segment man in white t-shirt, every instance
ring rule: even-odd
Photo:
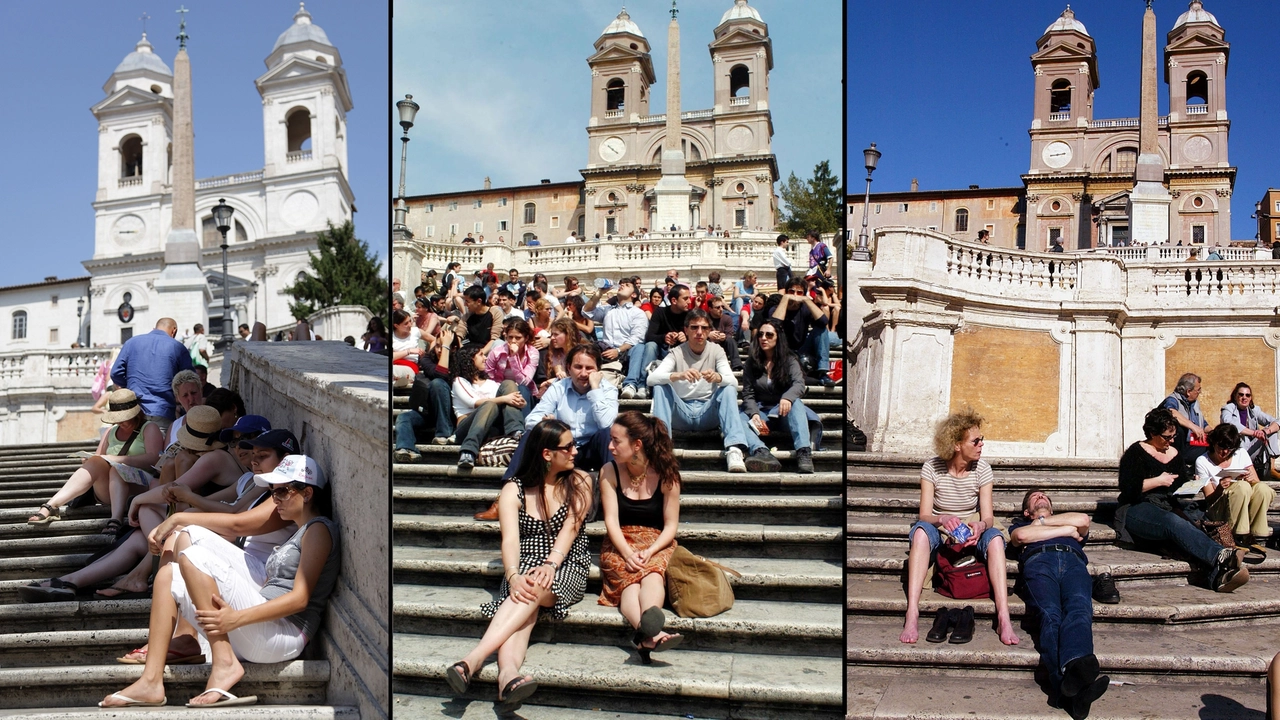
[[[194,333],[185,343],[190,353],[193,366],[203,366],[207,369],[210,357],[206,335],[202,324],[198,323],[193,326]]]

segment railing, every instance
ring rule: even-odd
[[[1157,246],[1111,247],[1096,248],[1096,252],[1104,253],[1122,259],[1127,263],[1144,262],[1185,262],[1194,253],[1202,260],[1206,260],[1210,250],[1215,248],[1222,261],[1239,262],[1271,259],[1270,251],[1249,247],[1223,247],[1161,245]]]
[[[714,114],[714,110],[698,110],[682,112],[680,116],[682,121],[687,120],[707,119],[712,118]],[[642,116],[638,119],[640,123],[661,123],[666,121],[666,113],[662,114]]]
[[[1110,119],[1093,120],[1089,122],[1089,129],[1125,127],[1140,127],[1140,118],[1116,118]],[[1157,121],[1158,126],[1166,126],[1168,122],[1168,116],[1160,116]]]
[[[118,182],[118,187],[122,188],[134,186],[140,186],[142,183],[142,176],[131,176],[133,177],[120,178]]]
[[[263,171],[260,170],[251,172],[218,176],[197,181],[196,188],[200,190],[221,187],[243,183],[260,181],[263,177]]]
[[[730,99],[729,106],[731,107],[748,106],[750,102],[749,96],[742,97],[734,97]]]
[[[1208,108],[1207,104],[1190,104],[1186,106],[1186,113],[1188,116],[1195,115],[1208,115]]]
[[[947,243],[947,258],[946,271],[948,275],[971,284],[975,281],[1026,288],[1037,288],[1074,290],[1079,276],[1079,261],[1068,256],[1048,256],[975,247],[953,241]]]
[[[1157,296],[1194,297],[1198,298],[1257,295],[1271,297],[1280,291],[1280,267],[1251,264],[1243,265],[1228,265],[1223,260],[1180,267],[1155,267],[1147,269],[1151,273],[1150,291]]]
[[[1050,113],[1049,118],[1050,121],[1065,121],[1070,120],[1071,116],[1070,110],[1065,112],[1058,112]]]
[[[624,112],[621,108],[616,110],[606,110],[603,116],[607,119],[612,118],[619,118],[623,116]]]
[[[292,163],[310,160],[312,157],[312,150],[300,150],[300,151],[287,152],[286,159],[288,163]]]
[[[0,390],[8,389],[17,385],[36,386],[47,384],[49,379],[60,379],[75,378],[79,380],[72,385],[88,390],[100,364],[110,358],[112,349],[33,349],[0,354]],[[67,389],[65,380],[56,384],[59,389]]]

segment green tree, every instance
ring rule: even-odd
[[[839,231],[844,204],[839,179],[831,173],[829,162],[824,160],[815,166],[812,179],[800,180],[792,172],[781,188],[780,193],[785,205],[781,226],[786,232],[797,234],[812,230],[824,233]]]
[[[316,234],[320,254],[310,253],[310,272],[300,281],[284,290],[296,300],[290,304],[290,312],[297,319],[304,319],[318,310],[337,305],[362,305],[385,319],[389,290],[387,283],[381,274],[377,257],[370,253],[367,243],[355,237],[353,223],[348,221],[339,227],[329,224],[328,230]]]

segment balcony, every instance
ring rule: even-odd
[[[263,171],[259,170],[246,173],[233,174],[198,180],[196,184],[197,190],[201,190],[243,183],[260,181],[263,177]]]
[[[1071,114],[1069,110],[1064,112],[1058,112],[1050,113],[1049,118],[1050,121],[1069,121],[1071,118]]]
[[[743,97],[734,97],[730,99],[729,106],[732,107],[747,107],[750,103],[750,98],[745,96]]]
[[[1207,104],[1188,104],[1186,107],[1186,113],[1188,116],[1197,115],[1208,115],[1208,108]]]
[[[614,110],[606,110],[604,116],[606,119],[619,118],[623,117],[624,111],[623,109],[618,109]]]
[[[288,152],[286,156],[287,163],[292,163],[312,160],[312,150],[301,150],[299,151]]]
[[[1106,128],[1127,128],[1131,127],[1136,128],[1140,126],[1140,118],[1115,118],[1111,119],[1104,119],[1089,121],[1089,129]],[[1163,127],[1167,126],[1168,120],[1168,116],[1162,116],[1158,118],[1157,123],[1159,127]]]
[[[142,178],[140,175],[131,177],[119,178],[118,187],[121,188],[141,186],[142,182]]]

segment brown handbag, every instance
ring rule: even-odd
[[[1205,519],[1199,522],[1201,528],[1209,537],[1217,542],[1224,547],[1231,548],[1235,548],[1236,544],[1230,523],[1226,521],[1216,521]]]
[[[682,546],[676,546],[668,564],[666,579],[668,599],[674,612],[681,617],[711,617],[727,611],[734,605],[734,594],[725,572],[741,578],[740,572],[693,554]]]

